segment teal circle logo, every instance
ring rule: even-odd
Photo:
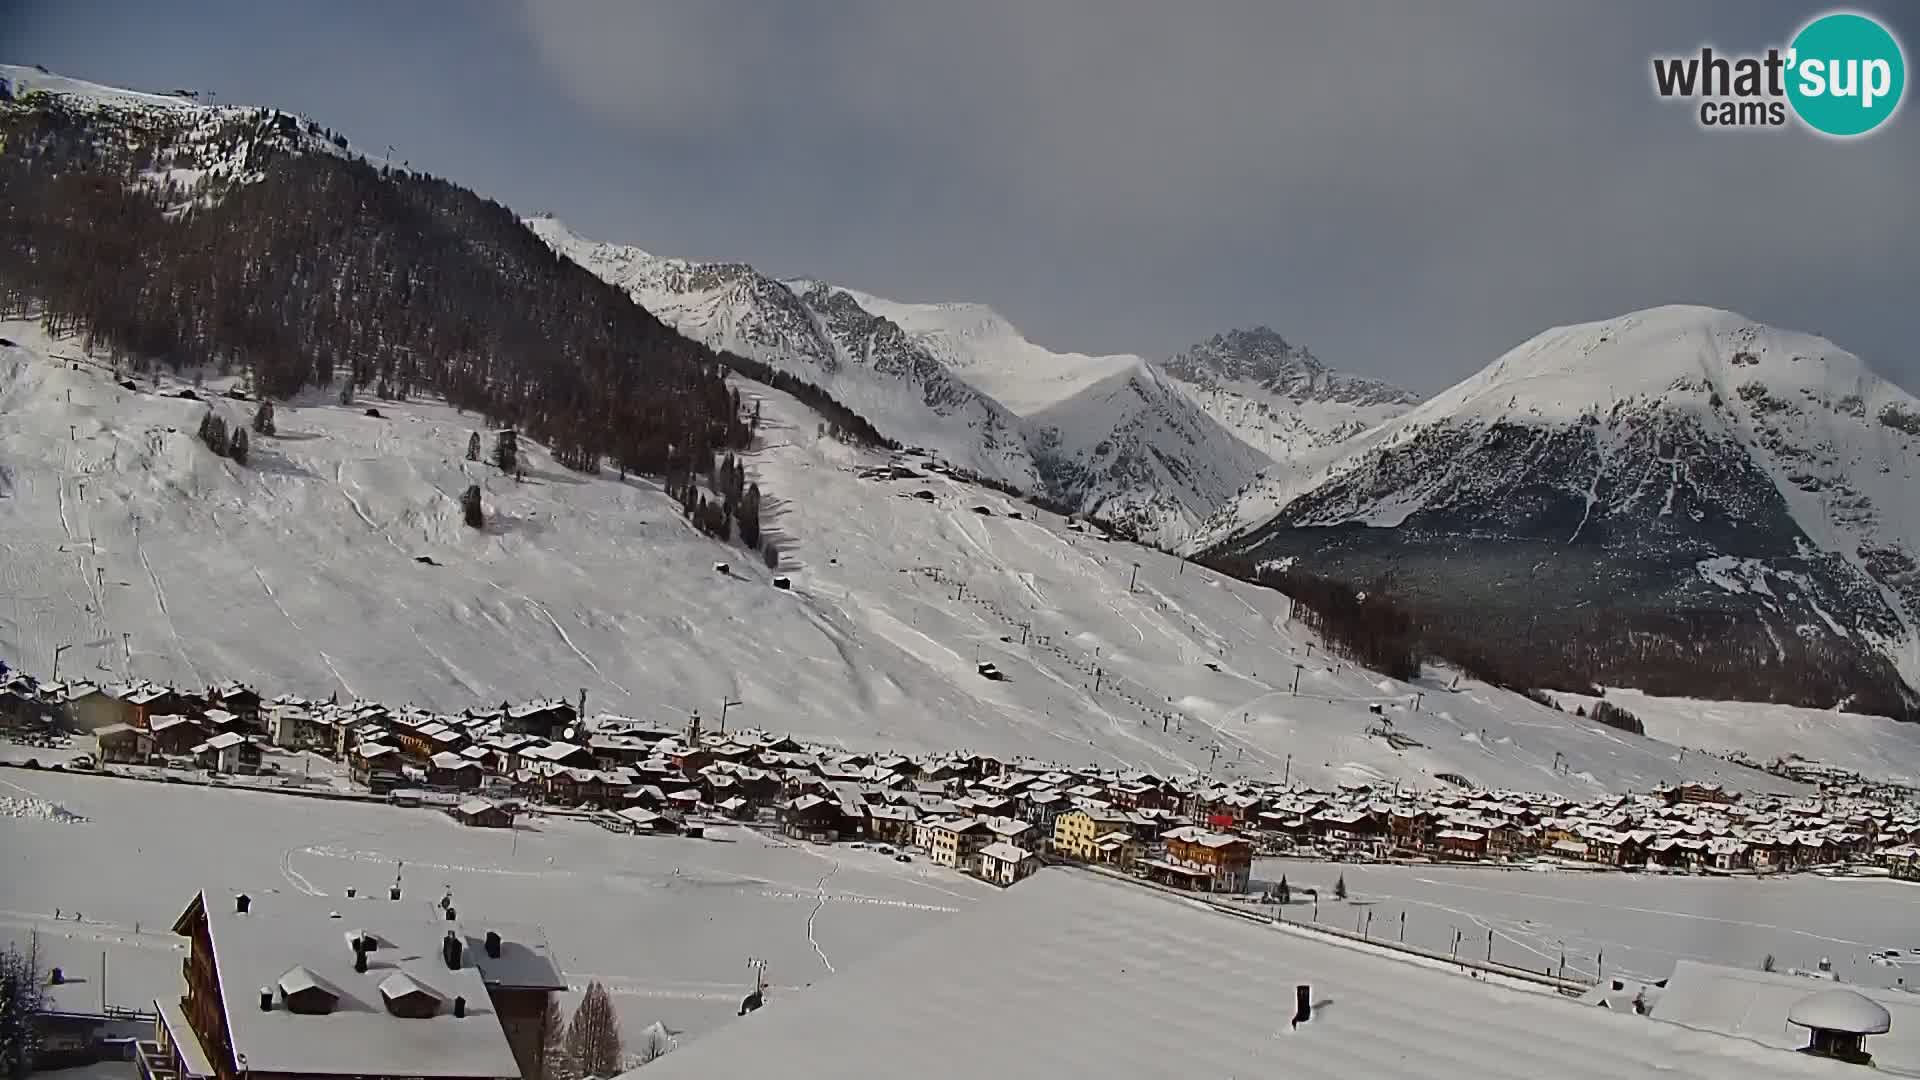
[[[1898,42],[1886,28],[1870,17],[1850,12],[1838,12],[1819,17],[1803,27],[1791,42],[1787,94],[1795,113],[1812,129],[1835,138],[1858,136],[1874,130],[1894,114],[1903,95],[1905,79],[1904,58]]]

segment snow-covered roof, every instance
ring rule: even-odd
[[[1655,1018],[1696,1029],[1724,1033],[1782,1049],[1796,1049],[1807,1044],[1808,1032],[1802,1027],[1789,1026],[1798,1007],[1803,1019],[1829,1019],[1844,1022],[1877,1022],[1882,1014],[1892,1021],[1884,1034],[1869,1035],[1864,1046],[1882,1070],[1920,1072],[1920,995],[1851,984],[1845,992],[1885,1011],[1867,1016],[1860,1003],[1814,1002],[1809,997],[1825,997],[1832,984],[1800,976],[1732,968],[1683,959],[1679,961],[1652,1013]]]
[[[447,1000],[445,995],[418,977],[402,971],[396,971],[380,982],[378,989],[383,997],[389,1000],[396,1000],[415,995],[430,997],[437,1002],[443,1002]]]
[[[245,1070],[256,1073],[485,1078],[518,1078],[519,1070],[470,949],[465,952],[459,970],[449,970],[442,961],[441,941],[449,926],[427,906],[370,899],[351,901],[355,923],[377,928],[373,936],[393,944],[370,953],[367,972],[355,972],[353,951],[341,939],[342,922],[307,898],[281,894],[257,900],[246,915],[236,913],[233,903],[216,893],[204,901],[233,1050]],[[297,974],[338,995],[336,1006],[325,1015],[297,1015],[278,1003],[266,1012],[257,1006],[261,991]],[[391,1016],[381,999],[384,988],[401,986],[397,979],[429,988],[443,1000],[464,997],[467,1016],[457,1019],[448,1008],[427,1019]]]
[[[979,854],[984,857],[1004,862],[1019,863],[1029,858],[1031,853],[1016,845],[1003,841],[997,841],[981,848]]]
[[[895,947],[741,1022],[722,1027],[648,1066],[651,1078],[779,1075],[784,1080],[896,1075],[907,1061],[916,1080],[976,1080],[984,1076],[1213,1077],[1271,1075],[1368,1077],[1416,1074],[1428,1080],[1600,1080],[1679,1075],[1702,1080],[1831,1075],[1832,1065],[1733,1039],[1585,1007],[1556,996],[1514,990],[1286,929],[1257,925],[1086,871],[1052,868]],[[1318,1006],[1308,1023],[1290,1027],[1296,985],[1308,985]]]
[[[1788,1022],[1805,1028],[1863,1035],[1888,1033],[1891,1023],[1891,1015],[1885,1007],[1857,992],[1843,988],[1834,988],[1810,994],[1790,1006],[1787,1015]]]
[[[488,986],[514,989],[565,990],[567,984],[552,956],[552,949],[543,928],[533,924],[462,919],[459,930],[466,942],[465,957],[479,969]],[[486,936],[490,931],[500,936],[500,956],[489,956],[485,950]]]

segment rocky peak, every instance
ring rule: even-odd
[[[1184,381],[1211,389],[1226,383],[1253,383],[1273,394],[1299,401],[1328,401],[1356,405],[1410,405],[1419,400],[1404,390],[1382,381],[1330,371],[1309,349],[1291,343],[1270,327],[1260,326],[1217,334],[1164,362],[1165,370]]]

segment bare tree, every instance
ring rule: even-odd
[[[550,997],[547,1004],[544,1025],[544,1040],[542,1049],[543,1073],[541,1080],[578,1080],[578,1070],[573,1060],[569,1044],[566,1018],[556,998]]]
[[[665,1055],[673,1049],[673,1042],[661,1023],[656,1023],[643,1030],[635,1051],[629,1059],[629,1067],[638,1067],[652,1062]]]
[[[0,1075],[17,1080],[29,1074],[39,1042],[38,1015],[46,1005],[46,979],[41,970],[37,934],[34,934],[24,952],[11,943],[0,957]]]
[[[621,1071],[623,1044],[617,1016],[608,993],[597,980],[590,984],[574,1014],[567,1030],[567,1044],[574,1062],[583,1076],[612,1077]]]

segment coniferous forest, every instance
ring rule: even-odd
[[[0,318],[38,317],[55,334],[76,334],[134,364],[249,371],[260,395],[285,398],[309,386],[391,400],[429,393],[539,441],[569,468],[593,473],[603,467],[670,477],[715,477],[717,456],[748,446],[754,422],[723,377],[728,370],[792,393],[859,442],[885,443],[867,422],[812,386],[751,360],[714,352],[675,333],[615,288],[552,251],[507,208],[447,181],[334,152],[340,141],[273,110],[233,110],[211,133],[159,110],[141,115],[101,114],[43,95],[0,108]],[[731,512],[748,505],[737,493],[722,504]],[[231,166],[218,182],[208,161]]]
[[[1389,578],[1358,584],[1298,570],[1263,567],[1246,558],[1218,558],[1203,561],[1219,571],[1284,592],[1294,599],[1294,618],[1321,635],[1328,647],[1346,658],[1400,678],[1417,677],[1424,659],[1438,659],[1475,678],[1513,689],[1549,688],[1592,695],[1601,686],[1631,684],[1651,694],[1768,701],[1824,707],[1842,699],[1861,710],[1901,719],[1920,719],[1920,715],[1896,678],[1820,641],[1799,642],[1792,651],[1781,650],[1782,631],[1728,612],[1681,610],[1658,612],[1540,609],[1528,620],[1492,618],[1483,606],[1410,601]],[[1595,718],[1630,730],[1627,721],[1611,716]]]

